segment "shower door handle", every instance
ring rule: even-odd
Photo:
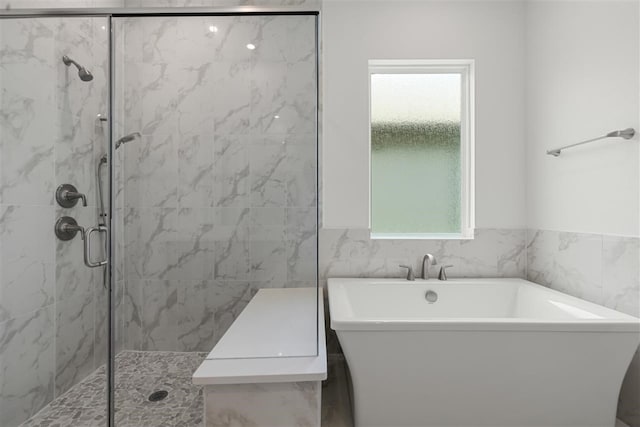
[[[92,257],[91,244],[91,237],[95,232],[102,233],[107,233],[109,229],[105,226],[101,225],[88,228],[85,232],[84,245],[84,262],[87,267],[93,268],[103,266],[107,264],[107,260],[106,259],[99,261],[93,261]]]

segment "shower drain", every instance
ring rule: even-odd
[[[164,390],[160,390],[154,392],[149,395],[148,400],[152,402],[156,402],[164,400],[168,395],[168,392]]]

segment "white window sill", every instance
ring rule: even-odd
[[[473,229],[468,233],[370,233],[370,238],[373,240],[473,240],[474,236]]]

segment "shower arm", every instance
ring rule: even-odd
[[[83,67],[78,63],[77,62],[66,55],[64,55],[62,59],[63,59],[64,64],[68,66],[72,64],[79,70],[80,70],[85,67]]]

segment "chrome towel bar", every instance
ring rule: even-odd
[[[635,134],[635,130],[632,128],[626,128],[628,129],[614,131],[610,132],[603,136],[588,140],[576,143],[558,148],[551,150],[547,150],[546,154],[551,155],[557,158],[561,153],[561,151],[566,149],[596,141],[601,140],[607,138],[618,137],[626,139],[631,139]]]

